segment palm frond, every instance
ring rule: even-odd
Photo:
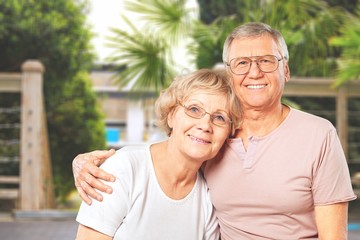
[[[152,29],[165,36],[169,39],[171,43],[176,44],[182,39],[187,36],[191,27],[191,16],[188,14],[192,14],[185,8],[186,0],[149,0],[147,1],[125,1],[124,5],[126,9],[135,13],[142,15],[143,20],[146,22],[146,28]]]
[[[143,90],[145,89],[159,92],[162,88],[167,87],[174,74],[171,58],[169,56],[169,49],[168,42],[162,37],[144,30],[140,31],[135,28],[133,32],[112,28],[113,36],[108,38],[107,48],[108,47],[114,50],[107,60],[120,66],[124,66],[125,70],[118,72],[116,81],[120,87],[126,87],[132,90]]]

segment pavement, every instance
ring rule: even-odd
[[[4,222],[0,222],[0,239],[3,240],[74,240],[76,235],[77,227],[77,223],[73,220],[62,220],[60,221],[38,221]]]
[[[15,212],[15,214],[7,213],[0,213],[0,240],[74,240],[76,235],[78,225],[75,220],[76,212],[58,211],[46,211],[42,212]],[[348,228],[349,232],[348,236],[348,240],[360,240],[360,217],[360,212],[349,215],[349,223]]]
[[[75,220],[76,215],[76,211],[57,211],[51,210],[49,211],[44,211],[36,213],[34,212],[24,212],[4,213],[0,213],[0,240],[75,240],[78,224]]]

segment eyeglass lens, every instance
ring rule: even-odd
[[[202,108],[201,107],[196,105],[192,105],[188,106],[182,105],[184,107],[185,113],[189,116],[194,118],[199,119],[203,118],[206,114],[209,114],[212,123],[219,126],[223,126],[231,123],[231,121],[228,116],[224,113],[219,112],[211,113],[211,114],[207,112]]]
[[[276,56],[272,55],[267,55],[263,56],[260,56],[253,60],[251,58],[245,57],[235,58],[231,60],[229,65],[232,72],[239,75],[248,73],[253,62],[255,62],[261,71],[267,73],[275,71],[278,67],[279,63],[282,59],[279,60]]]

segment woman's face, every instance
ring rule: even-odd
[[[222,146],[229,135],[231,128],[231,124],[226,124],[222,126],[215,125],[214,122],[218,124],[222,121],[222,117],[230,116],[229,113],[229,106],[227,98],[225,95],[218,95],[198,92],[193,94],[181,102],[182,106],[180,105],[176,107],[173,113],[168,116],[168,124],[173,129],[169,139],[174,145],[177,153],[197,161],[203,162],[216,156]],[[209,114],[206,114],[202,117],[197,119],[186,114],[185,107],[189,109],[189,111],[196,112],[202,108]],[[214,116],[217,120],[211,120],[210,114]]]

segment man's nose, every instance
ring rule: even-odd
[[[250,76],[257,76],[261,73],[262,73],[258,64],[256,61],[253,61],[250,66],[250,68],[248,74]]]

